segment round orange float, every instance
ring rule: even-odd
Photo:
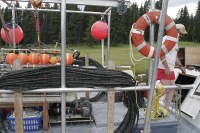
[[[21,63],[22,64],[26,64],[28,61],[28,55],[24,53],[20,53],[17,58],[20,59]]]
[[[34,53],[30,53],[28,59],[29,63],[32,64],[38,64],[39,62],[39,58],[38,54]]]
[[[52,52],[55,57],[58,53],[57,49],[54,49]]]
[[[17,59],[17,55],[14,53],[8,53],[6,56],[6,60],[8,64],[13,64],[14,60]]]
[[[73,62],[73,58],[72,54],[68,53],[66,53],[66,63],[67,65],[71,65]]]
[[[40,57],[41,61],[40,62],[45,65],[48,64],[49,64],[50,57],[49,54],[41,54]]]
[[[50,64],[54,64],[58,63],[58,59],[55,57],[51,57],[50,61],[49,59]]]

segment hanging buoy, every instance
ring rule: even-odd
[[[28,57],[28,60],[30,64],[38,64],[39,62],[39,58],[38,54],[34,53],[30,53]]]
[[[24,53],[20,53],[17,58],[20,59],[21,64],[26,64],[28,61],[28,55]]]
[[[41,61],[40,62],[45,65],[48,64],[49,64],[50,57],[49,54],[41,54],[40,57]]]
[[[68,53],[66,53],[66,63],[67,65],[71,65],[73,62],[73,58],[72,54]]]
[[[58,63],[58,59],[55,57],[51,57],[50,61],[49,59],[50,64],[54,64]]]
[[[159,23],[161,12],[158,10],[154,10],[156,11],[152,11],[148,12],[139,18],[133,26],[131,31],[132,33],[132,39],[137,50],[143,55],[149,58],[153,58],[155,57],[156,49],[155,47],[148,45],[144,39],[144,33],[146,28],[151,24]],[[162,48],[160,53],[160,57],[161,57],[168,53],[174,46],[178,41],[177,36],[177,31],[175,23],[169,16],[166,16],[165,25],[166,34],[166,38],[165,42],[163,42]]]
[[[52,53],[55,57],[58,53],[57,49],[54,49],[52,52]]]
[[[98,40],[101,40],[107,38],[108,34],[108,26],[106,22],[102,21],[98,21],[96,22],[92,25],[91,30],[92,37]]]
[[[17,59],[17,55],[14,53],[8,53],[6,56],[6,62],[9,64],[13,64],[14,60]]]
[[[41,8],[42,2],[42,0],[29,0],[29,3],[35,8]]]
[[[22,41],[23,37],[23,31],[19,25],[15,24],[15,32],[16,38],[15,39],[15,43],[18,44]],[[8,35],[12,44],[14,43],[13,32],[13,30],[12,23],[9,23],[5,24],[5,26],[8,31]],[[8,44],[8,40],[6,36],[6,34],[4,28],[2,28],[1,31],[1,37],[6,44]]]

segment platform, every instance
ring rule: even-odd
[[[78,123],[67,123],[66,130],[67,133],[106,133],[107,131],[106,118],[106,112],[107,104],[102,102],[96,102],[92,104],[93,108],[92,114],[94,117],[94,122]],[[152,121],[151,126],[152,133],[200,133],[200,131],[184,119],[182,118],[180,121],[180,125],[178,126],[174,126],[178,123],[175,120],[174,116],[171,112],[168,117],[164,118],[154,121]],[[124,106],[122,102],[118,102],[120,103],[115,103],[115,127],[119,126],[119,121],[123,119],[125,114],[127,110],[125,106]],[[52,133],[60,133],[61,131],[61,125],[59,124],[51,124],[49,128],[49,132]],[[143,125],[144,120],[143,109],[140,109],[140,115],[138,127],[138,133],[139,133],[140,129],[142,132],[143,128],[144,124]],[[41,133],[44,131],[40,130],[42,131],[32,132],[30,133]],[[10,130],[9,133],[13,133]]]

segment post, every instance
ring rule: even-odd
[[[106,65],[104,63],[105,60],[104,57],[104,39],[101,40],[102,52],[102,66]]]
[[[155,61],[154,69],[152,77],[152,80],[150,88],[149,99],[145,118],[144,133],[150,133],[151,131],[150,127],[151,125],[151,108],[153,99],[153,95],[154,93],[156,80],[158,64],[159,63],[160,53],[162,44],[162,40],[164,31],[165,23],[166,14],[168,5],[168,0],[164,0],[166,1],[163,1],[162,6],[162,12],[160,16],[160,20],[161,20],[160,22],[158,36],[158,41],[157,39],[158,46],[156,50]]]
[[[115,97],[115,91],[111,88],[109,88],[107,94],[107,133],[114,133],[114,113]],[[115,63],[113,61],[109,60],[108,63],[108,69],[110,69],[114,70],[115,68]]]
[[[65,70],[66,64],[66,0],[61,0],[61,30],[62,28],[61,33],[61,45],[62,43],[61,48],[61,88],[66,88],[66,68]],[[63,92],[61,95],[61,119],[62,133],[65,133],[66,131],[66,93]]]
[[[89,57],[88,53],[86,53],[85,58],[85,67],[88,67],[89,65]],[[86,99],[89,99],[89,92],[85,92],[86,94]],[[76,93],[76,95],[77,95],[77,94]]]
[[[153,71],[154,60],[150,59],[149,60],[149,65],[148,80],[148,85],[152,84],[151,83],[151,79]],[[150,24],[150,45],[153,46],[154,44],[154,38],[155,24]],[[151,0],[151,10],[154,10],[155,8],[155,0]]]
[[[49,120],[48,107],[48,103],[46,100],[43,104],[43,130],[48,132],[48,124]]]
[[[5,25],[5,21],[3,16],[2,9],[0,9],[0,16],[2,24],[2,26],[5,32],[6,37],[8,41],[8,43],[11,49],[12,46],[8,32],[7,27]],[[3,57],[3,56],[2,55],[2,57]]]
[[[13,1],[12,10],[12,22],[13,34],[12,32],[13,38],[13,47],[15,50],[16,46],[16,37],[15,24],[15,1]]]
[[[108,33],[107,46],[107,66],[110,59],[110,30],[111,16],[111,9],[108,14]]]
[[[15,125],[16,133],[23,133],[23,105],[22,92],[18,90],[14,91],[14,105],[15,121]],[[19,59],[17,59],[13,62],[13,66],[12,70],[19,70],[23,67],[22,66]]]

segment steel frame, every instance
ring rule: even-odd
[[[69,4],[84,5],[98,6],[113,7],[117,7],[119,3],[119,2],[123,2],[128,6],[130,6],[130,0],[67,0],[63,3]],[[62,1],[62,0],[44,0],[41,2],[46,3],[60,3],[61,5]],[[6,0],[7,2],[10,1],[26,2],[29,2],[29,0]],[[0,1],[4,1],[4,0],[0,0]]]
[[[30,91],[26,91],[23,93],[41,93],[48,92],[52,93],[57,92],[61,93],[61,99],[62,110],[65,110],[65,106],[66,92],[73,92],[102,91],[108,91],[108,89],[102,88],[90,89],[92,88],[66,88],[65,83],[65,67],[66,39],[65,37],[66,33],[66,29],[65,25],[66,19],[66,4],[88,5],[99,6],[117,7],[119,3],[119,2],[123,2],[125,1],[124,0],[76,0],[43,0],[44,3],[60,3],[61,5],[61,29],[63,29],[61,32],[61,41],[62,45],[61,54],[62,55],[61,68],[62,75],[61,76],[61,87],[59,90],[58,88],[40,89]],[[144,133],[148,133],[151,132],[150,129],[151,122],[150,115],[153,98],[153,91],[154,93],[156,79],[158,62],[162,39],[163,38],[164,26],[165,18],[167,10],[168,4],[168,0],[162,2],[162,9],[161,20],[159,28],[158,45],[156,53],[155,63],[153,65],[152,69],[154,69],[150,76],[152,77],[152,79],[150,83],[150,86],[135,87],[115,88],[111,89],[114,91],[125,90],[129,91],[134,90],[150,90],[150,94],[145,122]],[[65,133],[66,129],[65,116],[66,115],[65,111],[62,111],[62,133]],[[192,89],[197,85],[194,84],[190,85],[182,85],[181,88],[184,89]],[[110,21],[111,11],[107,11],[108,17],[108,24],[110,28]],[[0,93],[13,93],[13,91],[5,90],[0,90]],[[164,86],[164,88],[171,89],[175,89],[178,87],[176,86]],[[7,0],[9,1],[28,2],[28,0]],[[108,38],[108,48],[109,50],[110,48],[110,38]],[[108,49],[108,61],[109,60],[110,54]],[[108,36],[110,36],[110,30],[109,28]],[[153,4],[155,4],[155,0],[152,0]],[[129,0],[125,2],[127,5],[127,2],[129,3]]]

